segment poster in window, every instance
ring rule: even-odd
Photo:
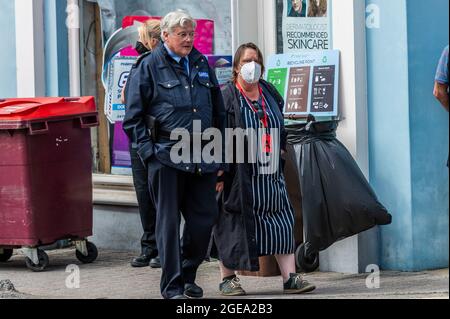
[[[283,53],[295,52],[299,50],[326,50],[331,49],[331,0],[283,0],[282,31]]]

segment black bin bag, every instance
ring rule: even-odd
[[[376,195],[355,161],[343,144],[337,140],[336,135],[338,121],[316,122],[312,121],[307,124],[298,124],[285,126],[288,132],[288,142],[293,145],[296,154],[295,158],[298,169],[302,201],[302,209],[304,233],[304,242],[297,250],[296,254],[297,266],[305,271],[314,271],[318,266],[318,252],[327,248],[335,242],[367,230],[377,225],[386,225],[391,223],[391,216],[386,209],[378,200]]]

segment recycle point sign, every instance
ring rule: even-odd
[[[338,116],[339,51],[335,50],[326,50],[324,51],[300,51],[296,53],[273,55],[269,57],[267,65],[267,81],[273,84],[285,100],[285,105],[284,114],[291,115],[307,116],[309,114],[316,116]]]

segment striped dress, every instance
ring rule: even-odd
[[[275,255],[280,254],[290,254],[294,253],[295,246],[293,233],[294,227],[294,212],[289,200],[284,177],[281,171],[281,163],[278,170],[273,174],[260,174],[260,164],[258,160],[252,167],[252,191],[253,211],[255,226],[257,247],[259,256]],[[245,98],[241,94],[241,115],[246,128],[250,128],[257,129],[261,127],[260,121],[257,115],[248,104]],[[268,119],[269,128],[280,128],[282,124],[277,116],[271,110],[278,105],[270,95],[263,91]],[[280,136],[271,139],[280,141]],[[261,97],[259,102],[260,106],[262,102]],[[261,147],[260,142],[257,148]],[[259,141],[263,140],[259,137]]]

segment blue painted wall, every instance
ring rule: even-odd
[[[381,268],[387,269],[411,271],[432,268],[448,267],[448,173],[445,164],[448,147],[448,116],[439,106],[432,95],[433,79],[439,54],[448,40],[448,2],[444,0],[421,1],[417,0],[366,0],[367,4],[376,4],[380,10],[380,28],[367,29],[369,128],[370,181],[381,201],[393,215],[393,224],[381,228]]]
[[[409,106],[408,81],[406,5],[405,0],[371,0],[367,4],[376,4],[380,9],[380,28],[367,29],[368,85],[369,149],[370,173],[370,181],[380,200],[393,216],[393,224],[381,227],[381,250],[380,255],[382,268],[392,269],[398,267],[406,270],[411,268],[413,241],[411,183]]]
[[[65,22],[66,16],[66,1],[54,0],[45,0],[44,6],[45,39],[46,76],[46,96],[69,96],[69,85],[68,38],[68,32]]]
[[[449,237],[449,214],[448,197],[449,191],[448,170],[446,166],[449,139],[448,114],[440,105],[433,95],[434,78],[438,61],[444,47],[448,45],[449,39],[449,0],[407,0],[409,80],[411,137],[411,152],[414,245],[414,269],[420,269],[448,267]]]
[[[0,98],[15,97],[17,94],[17,88],[16,83],[17,79],[16,74],[16,62],[15,39],[15,21],[14,16],[15,12],[14,7],[14,1],[8,0],[0,0],[0,44],[0,74],[2,75],[0,78]]]

